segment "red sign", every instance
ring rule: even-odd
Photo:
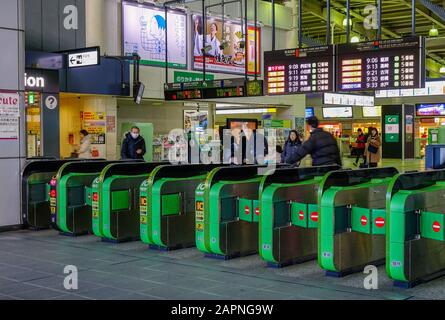
[[[299,218],[300,220],[304,220],[304,213],[301,209],[299,213]]]
[[[366,216],[362,216],[360,220],[360,221],[362,225],[362,226],[366,226],[368,222],[368,220]]]
[[[432,227],[435,233],[436,231],[436,233],[440,232],[441,228],[441,224],[437,221],[435,221],[432,226]]]
[[[259,216],[260,214],[260,210],[258,206],[255,210],[255,215]]]
[[[250,213],[250,209],[248,205],[246,205],[244,210],[246,215],[249,215]]]
[[[385,219],[382,217],[378,217],[375,219],[375,223],[376,227],[381,228],[385,225]]]
[[[55,198],[56,196],[56,189],[55,191],[54,189],[50,191],[50,197]]]
[[[318,222],[318,212],[312,212],[310,216],[310,219],[315,222]]]
[[[93,193],[93,201],[98,201],[98,193]]]

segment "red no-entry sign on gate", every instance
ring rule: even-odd
[[[375,219],[375,223],[376,227],[381,228],[385,225],[385,219],[382,217],[378,217]]]
[[[437,221],[435,221],[432,226],[432,227],[435,233],[436,231],[436,233],[440,232],[441,228],[441,224]]]
[[[315,222],[318,222],[318,212],[312,212],[310,216],[310,219]]]
[[[244,210],[246,215],[249,215],[250,214],[250,210],[249,206],[246,205]]]
[[[368,222],[368,220],[366,216],[362,216],[360,220],[360,221],[362,225],[362,226],[366,226]]]
[[[304,220],[304,213],[301,209],[299,213],[299,218],[300,220]]]

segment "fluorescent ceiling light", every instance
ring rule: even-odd
[[[254,114],[271,113],[275,113],[276,111],[276,109],[272,108],[264,108],[262,109],[230,109],[220,110],[216,110],[216,114],[219,115],[242,114]]]

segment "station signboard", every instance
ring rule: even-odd
[[[321,46],[319,47],[314,47],[269,51],[264,53],[264,67],[265,91],[267,95],[278,95],[323,92],[332,92],[334,89],[334,46]]]
[[[425,87],[425,55],[424,38],[420,37],[409,37],[407,38],[380,40],[358,43],[342,44],[337,46],[337,77],[336,86],[337,91],[358,91],[410,89]]]
[[[181,100],[204,99],[229,98],[255,96],[263,96],[263,83],[261,80],[255,81],[249,81],[246,83],[244,78],[239,78],[237,79],[231,79],[200,82],[178,83],[170,83],[165,86],[164,95],[166,100]]]
[[[90,66],[99,65],[100,63],[100,47],[91,47],[93,48],[88,48],[77,50],[72,51],[67,53],[67,64],[69,68],[74,68]]]

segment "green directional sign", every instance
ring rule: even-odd
[[[199,81],[203,81],[203,75],[202,73],[194,72],[178,71],[174,71],[174,82],[177,83],[192,82]],[[206,81],[213,81],[214,79],[214,75],[212,74],[207,74],[206,72]]]
[[[398,143],[400,140],[400,128],[399,124],[400,120],[399,119],[399,115],[386,115],[385,118],[385,141],[388,143]]]

